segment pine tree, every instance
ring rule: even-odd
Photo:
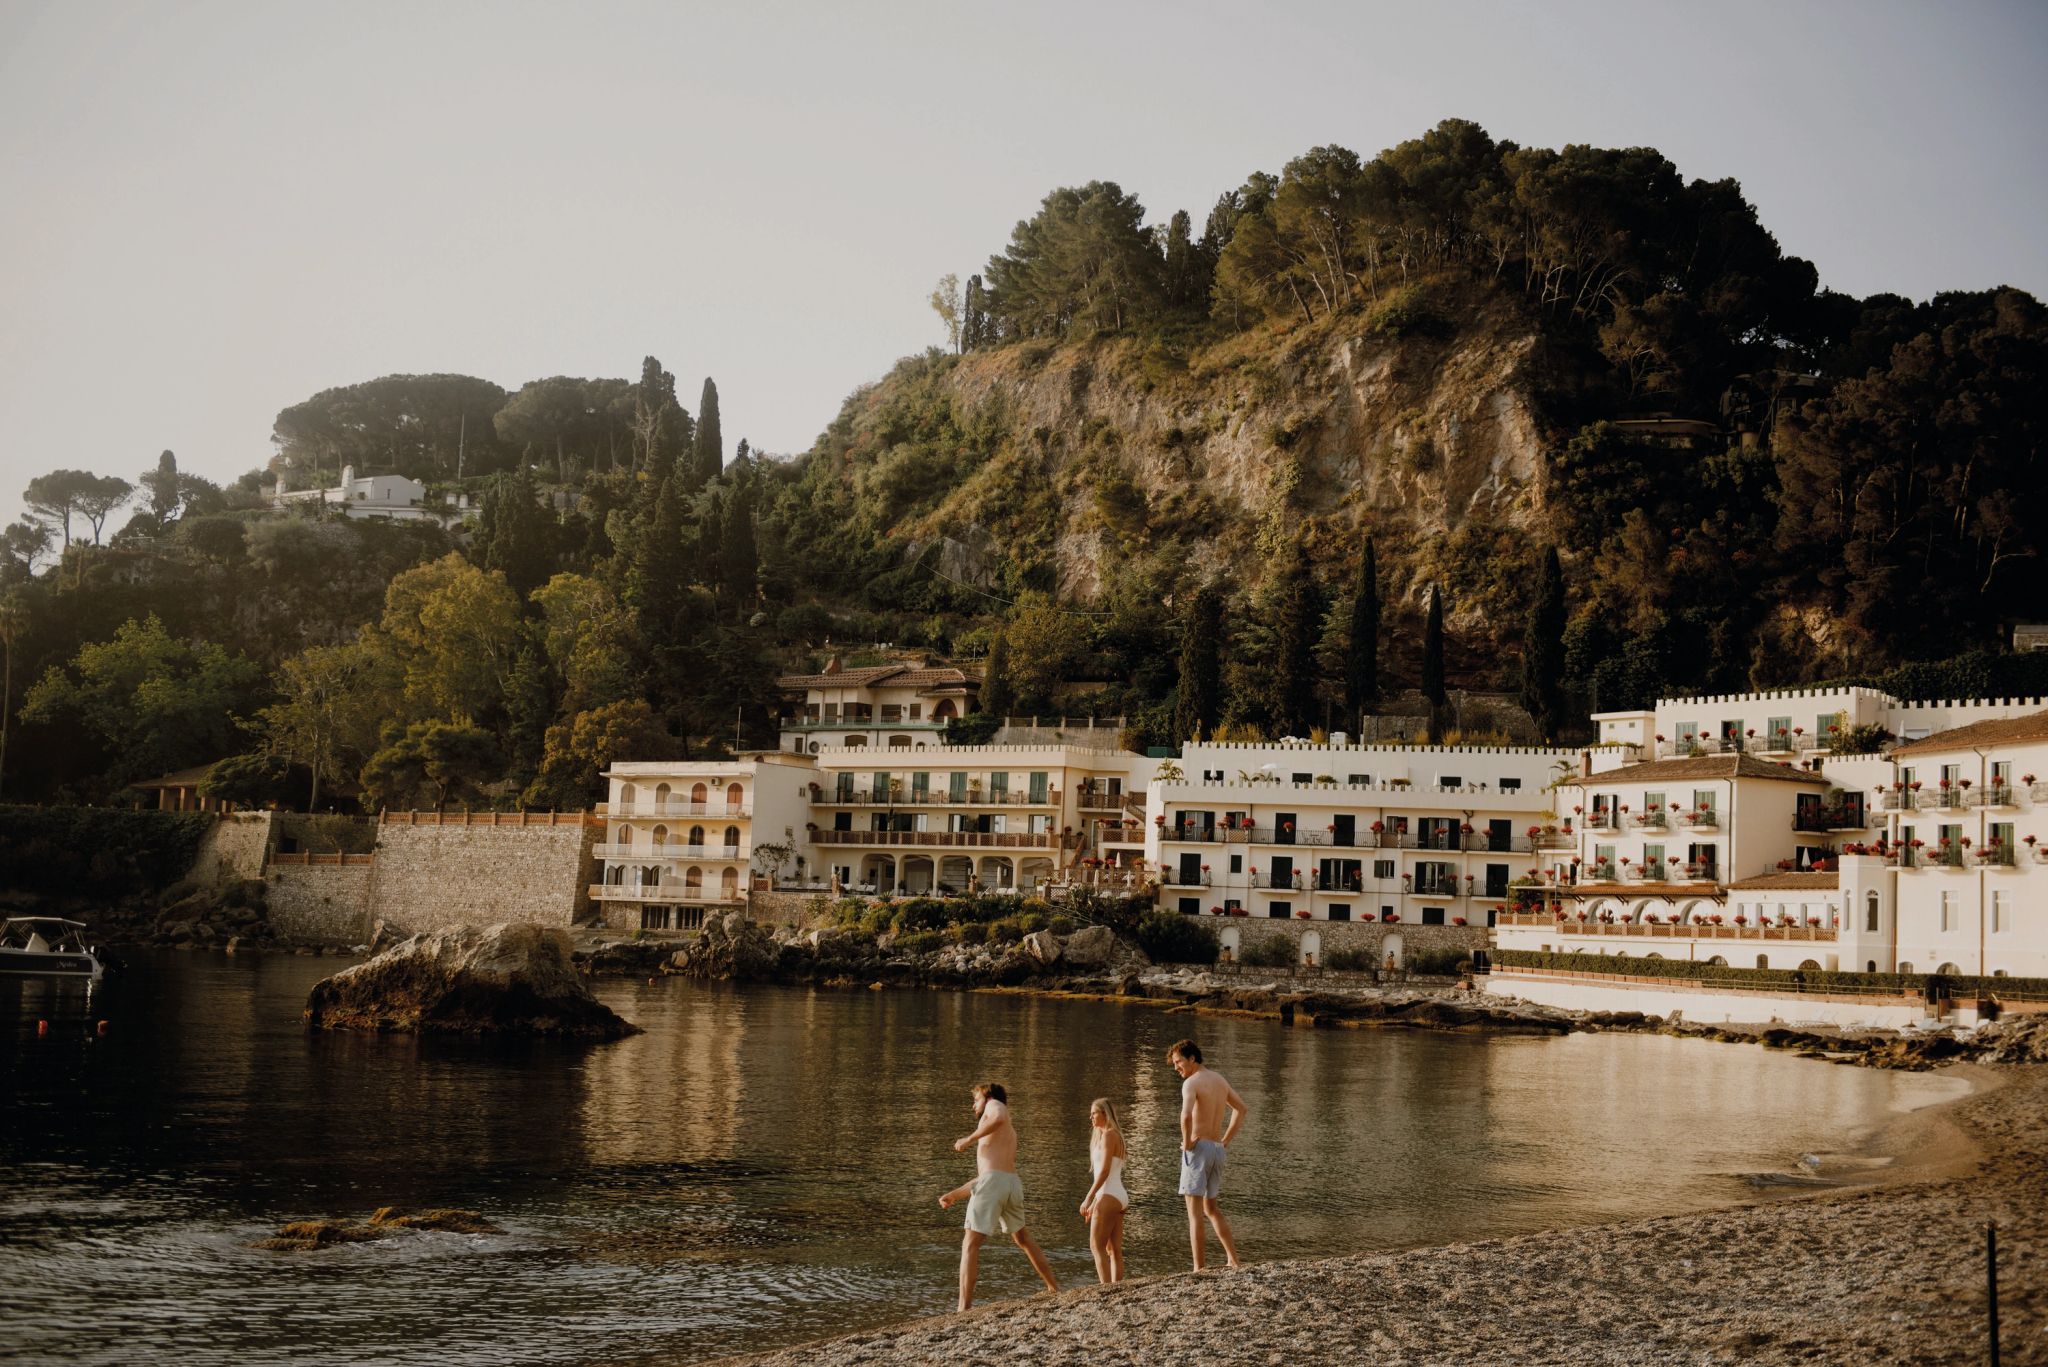
[[[1005,717],[1016,702],[1014,682],[1011,678],[1007,658],[1007,647],[1004,635],[999,631],[991,641],[980,692],[980,705],[983,711],[999,719]]]
[[[1431,739],[1438,742],[1446,731],[1445,716],[1447,700],[1444,665],[1444,628],[1440,589],[1432,584],[1426,613],[1421,670],[1421,691],[1430,708],[1429,728]]]
[[[1289,734],[1304,736],[1316,725],[1315,695],[1318,676],[1314,657],[1322,615],[1321,597],[1310,567],[1305,545],[1297,538],[1279,570],[1272,596],[1272,667],[1276,672],[1274,696],[1276,724]]]
[[[977,274],[969,277],[964,294],[961,328],[961,349],[963,353],[989,345],[993,339],[990,335],[987,308],[987,299],[981,276]]]
[[[522,789],[530,782],[538,770],[543,754],[546,731],[553,718],[555,703],[551,674],[543,652],[530,642],[520,649],[505,683],[505,705],[508,719],[507,748],[511,763],[509,774]]]
[[[1567,622],[1565,587],[1559,554],[1553,545],[1544,554],[1528,617],[1523,646],[1520,702],[1534,721],[1544,744],[1554,743],[1565,716],[1563,688],[1563,643]]]
[[[1178,742],[1194,741],[1213,732],[1221,712],[1223,622],[1224,598],[1219,588],[1207,584],[1191,597],[1184,615],[1178,661],[1178,685],[1172,721],[1172,739]]]
[[[716,495],[707,498],[699,523],[697,549],[697,580],[704,585],[715,589],[722,583],[724,567],[724,542],[723,509]]]
[[[695,428],[695,466],[697,487],[702,487],[718,479],[723,470],[723,451],[718,392],[714,381],[708,376],[704,382]]]
[[[657,358],[649,356],[643,359],[642,375],[634,394],[635,412],[633,428],[639,468],[644,471],[649,482],[657,486],[671,474],[676,448],[673,444],[677,436],[674,414],[680,411],[675,396],[673,375],[663,370]]]
[[[523,457],[512,470],[495,478],[483,497],[472,555],[483,569],[501,571],[522,600],[549,577],[553,568],[556,523],[550,511],[542,505]]]
[[[1347,723],[1357,723],[1379,701],[1379,641],[1382,613],[1377,574],[1375,542],[1367,537],[1352,601],[1345,667],[1345,706]]]

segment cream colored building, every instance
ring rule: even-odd
[[[835,657],[819,675],[786,675],[776,681],[791,703],[782,724],[779,748],[790,753],[815,755],[831,749],[921,749],[941,745],[945,728],[952,719],[975,710],[980,680],[956,668],[903,664],[843,669]]]

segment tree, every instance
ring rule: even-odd
[[[1305,736],[1317,725],[1316,688],[1318,678],[1314,655],[1322,613],[1320,595],[1310,568],[1305,543],[1297,537],[1282,564],[1272,597],[1273,650],[1270,666],[1276,673],[1277,723],[1290,734]]]
[[[134,492],[135,486],[123,479],[113,476],[92,476],[79,488],[74,505],[77,512],[88,520],[93,530],[93,545],[100,545],[103,525],[112,512],[126,502]]]
[[[758,578],[759,560],[750,493],[744,488],[735,488],[723,526],[720,559],[722,567],[721,584],[734,604],[736,613],[743,617],[759,596]]]
[[[962,350],[962,318],[959,280],[956,274],[948,273],[940,278],[929,298],[929,305],[939,317],[946,332],[948,350],[956,352]]]
[[[71,469],[59,469],[32,479],[23,494],[24,503],[32,514],[61,529],[63,549],[68,552],[72,543],[71,518],[80,511],[80,502],[98,478],[87,471]]]
[[[403,729],[388,727],[384,745],[366,764],[361,777],[365,792],[378,807],[386,809],[429,793],[434,811],[442,811],[452,795],[475,794],[503,771],[504,757],[493,735],[472,725],[437,720],[415,723]]]
[[[1142,225],[1144,206],[1114,183],[1098,181],[1079,188],[1061,188],[1046,197],[1037,216],[1017,224],[1006,252],[991,259],[987,269],[989,312],[1002,335],[1064,337],[1076,326],[1093,331],[1119,331],[1143,321],[1155,310],[1160,292],[1160,255],[1150,233]]]
[[[1002,632],[1006,676],[1018,695],[1014,705],[1028,711],[1049,710],[1059,686],[1089,646],[1088,635],[1080,620],[1040,593],[1028,592],[1020,596]]]
[[[32,578],[36,561],[48,550],[53,534],[48,525],[28,517],[24,517],[0,531],[0,579],[0,585]]]
[[[540,630],[541,657],[560,685],[562,710],[571,715],[637,696],[644,690],[633,666],[640,653],[643,638],[631,611],[597,578],[572,574],[557,574],[531,596],[541,615]]]
[[[695,432],[696,479],[694,487],[701,488],[716,480],[723,471],[724,456],[718,391],[713,378],[707,377],[703,385]]]
[[[663,369],[657,358],[648,355],[643,361],[641,378],[635,390],[633,428],[637,451],[636,467],[645,471],[648,482],[656,487],[671,475],[677,455],[688,455],[687,449],[676,444],[681,429],[675,417],[680,408],[675,393],[673,375]]]
[[[616,760],[661,760],[679,757],[684,748],[646,701],[635,698],[577,714],[570,722],[549,728],[539,774],[522,799],[528,805],[561,809],[590,805],[602,792],[600,773]]]
[[[557,523],[547,507],[543,506],[524,460],[519,460],[509,472],[496,476],[482,498],[472,555],[482,568],[501,572],[514,592],[523,599],[544,581],[553,569]]]
[[[1568,621],[1563,574],[1557,548],[1546,547],[1529,612],[1523,645],[1520,702],[1530,714],[1544,743],[1554,744],[1565,717],[1563,642]]]
[[[1375,541],[1367,536],[1352,597],[1344,675],[1344,692],[1347,723],[1359,720],[1379,702],[1379,640],[1382,623]]]
[[[168,530],[178,513],[184,492],[173,451],[166,450],[161,453],[155,469],[142,473],[140,480],[147,502],[147,512],[156,534],[160,535]]]
[[[1221,715],[1222,656],[1224,599],[1219,587],[1207,583],[1189,599],[1183,615],[1178,664],[1178,679],[1172,723],[1172,739],[1177,742],[1192,742],[1212,733]]]
[[[374,652],[357,641],[340,645],[312,647],[280,662],[274,680],[280,699],[257,713],[266,752],[282,760],[302,764],[308,769],[307,810],[317,810],[322,778],[365,760],[376,738],[379,712],[387,699],[386,688],[398,681],[380,668]]]
[[[263,679],[259,665],[216,644],[175,639],[153,613],[145,620],[128,619],[109,641],[85,644],[65,667],[52,667],[29,691],[20,715],[27,722],[76,725],[113,755],[108,776],[118,782],[212,761],[238,749],[239,716],[247,714]]]
[[[508,397],[499,385],[475,377],[450,374],[398,374],[323,391],[278,413],[272,437],[280,467],[303,474],[314,488],[348,464],[363,472],[376,465],[415,478],[458,478],[503,469],[515,452],[499,441],[493,419]]]
[[[18,589],[0,595],[0,791],[4,791],[5,762],[12,708],[12,666],[14,647],[26,634],[31,623],[27,600]]]
[[[664,480],[655,502],[652,519],[636,543],[626,579],[625,601],[637,618],[643,638],[659,653],[675,644],[681,616],[681,604],[692,578],[684,541],[683,497],[676,479]]]
[[[961,348],[963,352],[978,349],[992,344],[995,339],[992,335],[987,312],[987,298],[980,274],[975,274],[968,277],[962,306],[961,329]]]
[[[295,808],[309,791],[309,776],[306,768],[268,753],[254,752],[224,758],[211,766],[197,787],[203,797],[251,808],[264,807]]]
[[[1007,716],[1016,703],[1016,695],[1008,664],[1008,650],[1003,632],[999,631],[992,638],[984,667],[982,684],[979,693],[979,700],[982,710],[997,718]]]
[[[1447,702],[1444,659],[1444,627],[1440,588],[1432,584],[1426,610],[1421,669],[1420,691],[1430,707],[1430,734],[1433,742],[1442,743]]]
[[[408,716],[472,722],[497,708],[502,698],[503,681],[519,646],[520,603],[501,574],[483,571],[455,553],[403,572],[391,580],[376,638],[385,644],[400,673],[402,694]]]

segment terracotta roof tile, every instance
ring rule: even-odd
[[[1898,746],[1892,752],[1894,756],[1907,756],[1919,753],[2048,740],[2048,710],[2026,716],[1985,721],[1956,728]]]
[[[847,669],[827,674],[787,675],[777,678],[778,688],[870,687],[881,680],[907,670],[908,666],[901,664]]]
[[[1655,761],[1626,766],[1581,778],[1575,784],[1580,787],[1619,783],[1658,782],[1685,780],[1737,779],[1759,779],[1810,783],[1824,787],[1831,786],[1828,780],[1820,775],[1746,754],[1737,754]]]

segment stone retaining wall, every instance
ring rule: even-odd
[[[806,909],[812,901],[821,899],[830,900],[828,894],[811,891],[770,891],[756,890],[749,895],[747,911],[749,921],[772,929],[783,927],[802,929],[806,919]]]
[[[368,908],[372,921],[382,920],[392,933],[406,935],[454,927],[519,921],[567,927],[589,911],[588,886],[597,880],[592,851],[602,831],[602,825],[579,818],[535,818],[532,824],[518,824],[511,816],[482,825],[452,817],[437,822],[424,813],[417,823],[398,813],[380,824]]]
[[[1245,950],[1279,937],[1294,944],[1297,956],[1314,951],[1317,964],[1327,963],[1329,953],[1339,950],[1371,952],[1373,964],[1383,964],[1388,953],[1393,953],[1396,967],[1405,967],[1414,953],[1454,950],[1467,955],[1490,947],[1490,932],[1485,926],[1463,927],[1368,921],[1349,922],[1248,917],[1203,918],[1216,931],[1226,947],[1235,949],[1234,957],[1240,957]],[[1317,938],[1305,945],[1309,934]]]
[[[275,844],[274,814],[266,811],[229,813],[221,816],[203,840],[188,875],[195,882],[216,886],[263,877],[268,854]]]
[[[342,864],[273,864],[264,871],[268,916],[273,932],[285,941],[347,946],[366,943],[370,937],[369,897],[375,865],[368,857],[354,857]]]

